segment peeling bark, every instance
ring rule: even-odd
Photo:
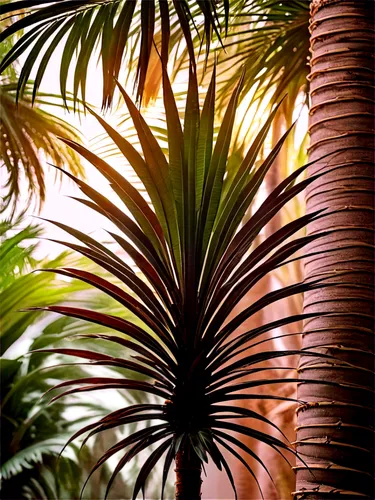
[[[314,160],[330,152],[341,151],[324,160],[319,161],[310,168],[309,175],[339,167],[316,181],[307,192],[307,212],[328,207],[330,211],[339,211],[310,225],[309,235],[328,228],[336,230],[309,249],[314,252],[324,250],[322,254],[306,258],[305,267],[306,278],[322,273],[346,273],[333,279],[338,283],[337,287],[306,293],[304,307],[306,312],[331,312],[331,316],[322,317],[306,322],[304,329],[303,346],[307,350],[319,345],[318,351],[336,356],[335,362],[314,358],[301,358],[299,372],[304,379],[325,380],[340,383],[338,387],[319,385],[312,382],[299,385],[298,398],[307,402],[298,409],[297,450],[308,465],[311,471],[300,461],[297,465],[297,486],[293,496],[297,499],[350,498],[374,498],[374,433],[374,372],[374,140],[374,5],[372,1],[356,0],[313,0],[311,4],[311,58],[310,160]]]

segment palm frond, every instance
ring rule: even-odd
[[[65,302],[69,293],[76,292],[85,288],[82,284],[57,281],[55,274],[45,274],[41,275],[33,274],[28,274],[17,277],[12,283],[8,283],[6,287],[0,291],[0,300],[2,301],[1,316],[2,325],[1,332],[1,356],[5,353],[23,333],[28,326],[35,322],[36,318],[41,316],[40,311],[31,311],[25,314],[20,312],[20,309],[32,304],[39,305],[42,303],[49,304],[51,300],[58,302]],[[66,259],[66,255],[62,255],[51,264],[59,267]],[[47,287],[50,291],[49,295],[44,294]]]
[[[225,108],[245,66],[247,75],[241,99],[247,103],[247,114],[251,113],[250,105],[260,110],[263,103],[270,103],[267,111],[287,94],[288,98],[282,108],[286,118],[287,127],[291,125],[297,97],[302,97],[306,103],[308,94],[309,28],[309,1],[282,0],[278,3],[271,0],[250,0],[237,3],[231,2],[229,21],[229,29],[224,41],[225,51],[218,45],[209,53],[205,53],[198,63],[199,81],[208,85],[209,75],[206,69],[212,69],[217,60],[217,97],[219,108]],[[173,78],[177,77],[178,73],[188,68],[190,55],[188,49],[180,50],[173,67]],[[196,34],[193,39],[193,45],[200,46],[199,38]],[[244,127],[250,129],[248,116]],[[255,119],[257,113],[253,113]]]
[[[31,105],[31,91],[30,82],[25,88],[24,99],[17,101],[17,83],[0,83],[1,112],[0,119],[0,159],[2,166],[7,172],[7,178],[4,174],[3,188],[5,193],[2,204],[1,212],[9,208],[14,212],[16,205],[24,191],[21,187],[23,182],[27,182],[28,197],[22,201],[28,204],[35,197],[39,198],[39,205],[44,201],[46,192],[44,167],[41,154],[50,159],[57,165],[69,165],[69,169],[76,175],[83,176],[83,169],[77,155],[63,144],[56,141],[56,137],[61,135],[76,141],[81,140],[78,131],[65,121],[44,110],[40,107]],[[59,106],[58,96],[47,94],[40,94],[35,103]]]
[[[309,1],[282,0],[278,3],[271,0],[251,0],[246,3],[241,11],[233,14],[230,21],[231,29],[225,41],[226,53],[221,53],[218,59],[219,98],[225,103],[241,73],[242,67],[246,68],[248,77],[244,85],[244,95],[252,93],[252,103],[270,97],[272,106],[288,93],[289,101],[288,110],[289,114],[293,109],[298,93],[302,90],[307,101],[308,85],[307,81],[309,53]],[[288,116],[287,124],[291,124],[291,116]]]
[[[0,65],[0,73],[5,70],[26,51],[30,49],[19,77],[18,91],[22,97],[25,85],[36,62],[37,57],[42,53],[42,59],[38,65],[34,86],[34,97],[42,80],[47,66],[60,42],[64,40],[65,48],[61,61],[60,72],[61,94],[65,100],[67,80],[75,50],[77,54],[73,93],[76,98],[80,89],[82,100],[85,100],[87,70],[90,59],[99,51],[99,57],[102,63],[103,91],[103,108],[110,106],[114,90],[113,76],[118,78],[126,50],[130,50],[130,63],[134,56],[130,48],[131,44],[137,47],[137,63],[136,74],[137,96],[141,100],[145,86],[149,85],[150,78],[149,67],[152,71],[153,49],[155,26],[160,27],[161,34],[159,47],[163,61],[167,63],[170,46],[182,35],[176,35],[176,25],[182,30],[190,55],[194,55],[191,30],[197,30],[200,37],[205,38],[207,53],[209,49],[212,33],[220,40],[221,27],[217,13],[222,10],[226,27],[229,14],[227,1],[215,2],[211,1],[207,2],[152,0],[94,0],[65,0],[46,4],[38,0],[34,1],[9,2],[1,7],[2,22],[9,23],[0,36],[0,43],[22,30],[27,31],[7,53]],[[11,23],[12,16],[20,12],[23,8],[23,17]]]
[[[42,228],[36,224],[31,224],[25,227],[20,227],[23,220],[22,213],[16,220],[5,220],[0,222],[0,236],[1,240],[0,259],[2,263],[2,267],[0,275],[0,290],[4,290],[10,283],[14,281],[17,276],[24,274],[27,269],[31,269],[36,263],[33,254],[37,246],[36,239],[42,235]]]
[[[58,456],[60,452],[61,448],[68,437],[68,435],[60,435],[58,439],[51,438],[43,441],[38,442],[21,450],[4,463],[1,466],[0,472],[2,480],[6,480],[22,471],[25,468],[31,468],[36,463],[41,463],[45,454]]]
[[[121,314],[111,297],[93,295],[91,287],[83,282],[58,279],[57,271],[62,266],[72,270],[77,265],[84,268],[84,272],[89,273],[94,269],[90,261],[83,259],[78,259],[66,251],[58,255],[54,260],[36,259],[34,253],[38,244],[37,240],[43,232],[42,226],[36,223],[25,225],[25,219],[21,216],[15,220],[8,220],[0,223],[0,233],[2,242],[0,256],[2,264],[0,275],[0,298],[2,306],[0,311],[1,325],[1,353],[3,354],[22,336],[26,329],[41,317],[41,311],[31,311],[27,313],[20,313],[21,309],[27,306],[55,303],[72,304],[80,300],[82,296],[81,291],[85,291],[85,303],[94,305],[97,310],[109,310]],[[86,333],[85,329],[73,322],[68,321],[63,324],[53,322],[42,331],[46,334],[35,339],[35,343],[40,347],[46,344],[46,339],[51,340],[54,334],[61,339],[67,336],[72,332]],[[127,312],[127,317],[136,322],[137,318]],[[35,272],[43,268],[43,273]],[[95,329],[90,331],[95,334]]]

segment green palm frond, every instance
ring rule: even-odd
[[[229,12],[229,0],[214,1],[157,0],[63,0],[47,3],[36,0],[27,0],[7,3],[0,8],[3,22],[9,24],[0,36],[0,43],[22,30],[28,30],[7,53],[0,65],[0,73],[10,66],[27,49],[31,49],[23,65],[19,79],[18,90],[22,96],[25,85],[38,56],[42,53],[42,58],[37,67],[34,89],[35,95],[43,78],[46,67],[50,61],[60,41],[64,40],[65,48],[61,61],[60,72],[61,94],[65,100],[68,74],[75,50],[77,54],[73,93],[76,98],[80,89],[83,102],[85,97],[87,70],[90,59],[99,51],[102,67],[103,89],[103,108],[110,106],[113,96],[114,88],[113,75],[118,79],[125,52],[129,49],[131,61],[134,56],[130,45],[137,49],[137,65],[136,72],[137,96],[141,99],[145,86],[149,64],[152,57],[155,27],[161,28],[161,35],[159,48],[162,59],[166,64],[171,45],[184,35],[189,52],[193,56],[194,48],[192,43],[191,30],[197,30],[206,42],[206,50],[209,51],[212,32],[219,40],[221,28],[217,11],[223,12],[225,26],[227,27]],[[11,17],[20,11],[23,8],[24,16],[13,23]],[[176,27],[180,33],[176,35]]]
[[[42,228],[36,224],[32,224],[22,227],[23,217],[22,214],[15,220],[8,220],[0,221],[0,238],[1,242],[0,253],[0,262],[2,263],[0,275],[0,290],[4,290],[9,284],[15,280],[17,276],[20,276],[35,265],[36,261],[33,256],[35,250],[37,246],[36,239],[42,235]]]
[[[1,323],[2,324],[0,337],[1,345],[1,355],[3,355],[21,336],[29,325],[33,324],[41,315],[39,311],[34,311],[22,314],[19,310],[32,304],[37,305],[43,304],[48,305],[52,302],[65,303],[70,294],[86,288],[83,284],[64,282],[60,280],[56,279],[56,274],[49,273],[37,274],[31,273],[18,276],[10,283],[8,282],[4,288],[0,290],[1,309],[0,313]],[[67,260],[67,254],[62,254],[53,262],[48,265],[57,267],[63,265]],[[46,289],[50,291],[46,295]]]
[[[45,182],[44,163],[41,153],[59,166],[68,165],[71,172],[77,175],[83,176],[83,169],[77,155],[56,140],[56,136],[62,135],[76,141],[80,141],[80,136],[77,130],[65,121],[44,110],[40,106],[31,106],[31,83],[26,86],[23,99],[16,102],[17,83],[0,83],[0,100],[1,104],[0,123],[0,160],[7,173],[3,181],[4,196],[1,210],[4,211],[9,208],[14,211],[17,203],[22,196],[24,202],[28,204],[35,197],[39,198],[40,205],[44,200],[46,192]],[[50,94],[39,94],[36,104],[59,105],[58,96]],[[20,187],[25,180],[27,184],[28,196],[24,198],[25,189]]]
[[[182,125],[167,73],[163,70],[163,93],[168,136],[168,156],[164,153],[146,122],[123,88],[119,86],[138,136],[142,151],[138,152],[131,143],[91,110],[142,181],[153,206],[121,175],[106,162],[81,145],[67,139],[66,143],[96,167],[112,187],[124,206],[110,200],[81,180],[68,173],[86,197],[78,200],[107,218],[117,229],[109,233],[142,273],[143,279],[118,255],[85,234],[55,222],[80,242],[73,248],[112,274],[121,285],[100,276],[70,267],[59,270],[61,274],[91,285],[111,297],[140,320],[144,326],[122,317],[85,308],[55,305],[41,309],[116,330],[110,334],[86,334],[85,338],[106,342],[120,349],[115,356],[104,355],[100,348],[82,349],[74,346],[39,350],[76,357],[92,363],[118,367],[118,377],[85,377],[64,382],[54,387],[61,391],[51,399],[56,401],[63,397],[104,389],[137,392],[158,397],[156,403],[137,403],[123,408],[76,432],[67,443],[87,433],[85,441],[103,431],[136,422],[148,422],[148,426],[128,435],[109,449],[93,468],[92,473],[119,451],[122,455],[108,484],[107,494],[116,475],[136,456],[151,445],[156,446],[143,465],[136,480],[133,495],[135,499],[156,464],[165,455],[162,491],[173,460],[182,448],[194,454],[200,465],[210,457],[219,469],[224,468],[234,488],[232,474],[222,452],[224,448],[243,463],[242,452],[264,465],[259,458],[241,439],[246,436],[262,442],[275,450],[295,452],[283,438],[255,430],[246,419],[275,425],[259,413],[242,407],[243,401],[262,399],[295,401],[292,397],[277,396],[269,389],[270,385],[296,383],[296,377],[268,377],[267,370],[281,370],[285,368],[258,366],[262,362],[298,354],[299,350],[280,351],[269,348],[263,335],[277,328],[310,318],[308,313],[278,319],[236,335],[237,328],[258,312],[282,299],[307,291],[334,285],[323,275],[269,292],[240,312],[235,309],[240,300],[265,276],[292,260],[297,252],[322,234],[290,239],[310,222],[324,216],[321,212],[311,213],[292,221],[269,236],[257,247],[255,240],[267,223],[291,200],[315,179],[296,181],[306,165],[282,180],[243,225],[242,220],[252,203],[286,138],[286,132],[262,163],[256,161],[276,112],[275,107],[241,161],[233,163],[228,177],[228,157],[236,109],[246,77],[243,73],[231,97],[215,141],[214,136],[216,76],[214,71],[202,108],[200,107],[195,65],[191,63],[184,120]],[[123,348],[134,352],[129,359]],[[315,356],[314,352],[304,351],[304,355]],[[148,378],[139,380],[140,373]],[[127,376],[129,370],[137,376]],[[259,342],[265,347],[259,351]]]
[[[2,493],[19,491],[21,485],[28,490],[36,481],[45,486],[43,476],[50,469],[54,479],[47,490],[55,491],[53,498],[75,498],[79,496],[79,486],[76,479],[84,480],[92,465],[98,458],[98,440],[83,453],[79,453],[79,448],[75,447],[57,461],[61,451],[68,437],[82,425],[86,425],[102,417],[117,406],[105,401],[91,402],[85,397],[73,397],[70,401],[70,408],[75,410],[75,419],[70,418],[63,403],[48,407],[48,401],[42,399],[43,394],[55,384],[57,380],[63,381],[76,377],[90,376],[84,367],[72,366],[67,362],[63,373],[60,367],[45,365],[45,355],[37,354],[21,361],[1,358],[0,362],[2,379],[2,466],[0,471],[2,482]],[[109,481],[110,469],[106,467],[99,485],[103,491],[103,481]],[[53,346],[56,339],[44,339],[43,346]],[[66,496],[58,494],[60,488],[66,489]],[[126,397],[127,404],[139,401]],[[43,364],[38,360],[36,365],[34,357],[43,358]],[[97,491],[87,498],[92,498],[98,495]],[[118,433],[115,433],[113,439],[118,439]],[[140,469],[138,464],[134,470]],[[107,352],[104,345],[103,352]],[[66,362],[65,358],[59,361]],[[48,493],[45,498],[50,498]]]
[[[222,96],[227,95],[237,78],[242,66],[246,67],[248,78],[244,88],[244,93],[250,92],[252,85],[256,88],[253,99],[261,99],[270,92],[272,97],[272,103],[278,102],[284,95],[288,94],[292,109],[299,91],[303,89],[307,95],[307,77],[309,70],[308,64],[309,52],[309,1],[282,0],[278,3],[271,0],[250,0],[245,9],[232,25],[234,29],[227,37],[226,44],[228,55],[221,58],[223,67],[220,73],[223,77],[224,82],[220,90]],[[229,65],[231,67],[230,78],[225,79],[225,72]]]
[[[55,303],[72,303],[84,300],[86,305],[91,305],[97,309],[110,310],[116,313],[121,312],[112,299],[102,295],[93,294],[90,286],[82,282],[57,279],[56,270],[63,266],[83,266],[87,272],[93,270],[93,265],[86,259],[78,259],[66,251],[58,255],[54,260],[36,259],[34,253],[39,243],[37,239],[42,235],[43,231],[41,224],[26,224],[22,215],[15,220],[4,221],[0,223],[1,248],[0,253],[1,266],[0,277],[1,356],[21,337],[27,328],[43,316],[40,311],[20,312],[25,306]],[[62,326],[60,321],[55,320],[44,328],[42,333],[33,341],[39,345],[50,345],[54,333],[60,339],[64,338],[74,332],[86,333],[85,329],[75,321],[66,321]],[[126,317],[138,321],[127,312]],[[35,273],[40,269],[44,270],[44,273]]]
[[[287,125],[291,125],[297,98],[301,92],[307,104],[308,87],[309,59],[309,0],[282,0],[278,3],[271,0],[250,0],[240,14],[231,23],[232,30],[226,39],[226,53],[219,56],[218,77],[220,82],[219,95],[219,102],[223,104],[228,101],[228,97],[240,74],[242,67],[246,68],[248,76],[244,86],[244,96],[251,95],[250,104],[255,103],[260,106],[263,101],[270,101],[271,107],[287,94],[288,98],[283,107]]]
[[[204,81],[210,77],[205,71],[206,67],[212,68],[216,59],[218,63],[218,87],[217,98],[220,106],[226,106],[244,67],[246,68],[247,79],[244,83],[243,99],[250,95],[250,104],[271,99],[271,106],[288,93],[288,122],[291,123],[291,116],[298,93],[303,92],[307,100],[308,86],[307,76],[309,72],[309,0],[248,0],[241,3],[240,8],[236,8],[235,2],[231,2],[229,29],[224,41],[225,52],[219,45],[209,54],[205,54],[208,58],[208,63],[203,56],[198,65],[199,78]],[[174,77],[182,70],[186,70],[189,65],[189,54],[186,48],[180,53],[174,66]],[[199,38],[194,35],[193,42],[195,46],[199,46]]]
[[[45,454],[58,456],[64,443],[69,438],[67,434],[54,439],[52,438],[35,443],[21,450],[11,457],[11,458],[1,465],[0,472],[2,480],[8,479],[12,476],[17,474],[25,468],[32,468],[34,463],[41,463],[43,459],[43,455]]]

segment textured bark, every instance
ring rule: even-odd
[[[305,312],[329,312],[333,315],[308,321],[304,327],[303,348],[319,346],[318,350],[335,356],[337,361],[333,362],[322,359],[300,359],[300,377],[340,383],[338,387],[308,383],[299,385],[298,394],[300,399],[307,402],[298,409],[297,450],[311,469],[311,473],[301,461],[297,467],[297,490],[294,494],[297,499],[350,498],[374,498],[373,481],[374,464],[373,459],[374,436],[373,432],[374,380],[373,376],[374,320],[374,164],[374,68],[373,64],[374,36],[373,2],[360,0],[313,0],[311,7],[311,60],[310,159],[314,160],[329,152],[342,151],[313,165],[310,169],[309,175],[339,167],[316,181],[307,193],[307,212],[327,207],[339,212],[320,219],[309,227],[310,234],[326,229],[336,230],[309,249],[314,252],[324,250],[323,254],[307,258],[305,264],[306,278],[322,273],[346,273],[333,279],[338,283],[350,283],[305,294]]]
[[[176,494],[175,496],[176,500],[201,500],[201,486],[202,482],[201,477],[201,468],[202,466],[201,461],[194,451],[190,446],[186,446],[178,452],[176,456],[176,481],[175,485],[176,487]]]

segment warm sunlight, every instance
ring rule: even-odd
[[[374,8],[371,0],[73,0],[5,0],[0,5],[0,69],[1,243],[0,256],[1,440],[0,489],[3,500],[311,500],[374,498],[373,442],[374,290]]]

